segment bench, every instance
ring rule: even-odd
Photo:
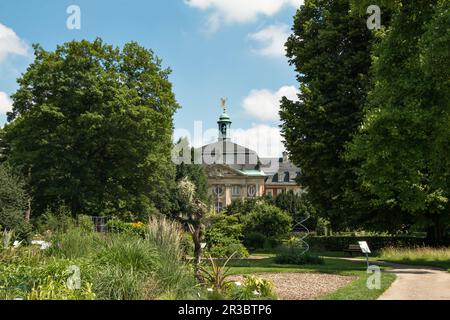
[[[362,252],[361,247],[358,245],[352,245],[352,244],[348,246],[348,248],[343,250],[344,252],[349,253],[350,253],[351,256],[353,256],[353,253],[359,253],[361,254]]]

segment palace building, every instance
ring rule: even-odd
[[[222,106],[224,110],[220,116],[218,122],[218,141],[214,143],[204,146],[196,152],[202,156],[202,161],[208,176],[208,180],[209,190],[214,200],[216,211],[220,211],[230,204],[235,199],[255,198],[267,195],[275,197],[284,192],[291,190],[296,193],[302,193],[302,188],[296,184],[295,180],[300,173],[300,169],[290,162],[285,152],[282,158],[260,158],[256,152],[245,147],[231,142],[230,133],[232,121],[226,110],[225,104],[226,100],[222,99]]]

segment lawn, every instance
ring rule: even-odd
[[[371,275],[366,273],[366,266],[365,262],[358,262],[348,261],[331,257],[325,257],[325,264],[321,265],[304,265],[300,266],[290,265],[280,265],[275,263],[273,257],[261,258],[259,259],[245,259],[231,262],[231,272],[235,275],[269,273],[324,273],[341,275],[346,276],[355,276],[358,278],[350,284],[337,290],[336,292],[320,297],[320,299],[335,300],[373,300],[378,298],[392,283],[395,279],[395,275],[388,273],[383,273],[382,278],[382,288],[379,290],[369,290],[366,285],[367,278]]]
[[[444,269],[450,271],[450,248],[432,248],[425,247],[421,248],[412,248],[408,249],[394,248],[387,248],[381,251],[377,259],[387,261],[404,264],[436,267]]]

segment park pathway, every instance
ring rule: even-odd
[[[397,278],[388,290],[386,290],[379,298],[379,300],[450,300],[450,274],[449,272],[430,267],[425,267],[404,265],[382,262],[379,263],[392,268],[393,269],[385,271],[396,274]]]
[[[377,265],[391,268],[383,272],[392,273],[396,274],[396,279],[393,283],[390,288],[385,291],[379,298],[379,300],[450,300],[450,273],[446,271],[437,268],[420,266],[414,266],[394,263],[381,261],[370,261],[370,265]],[[342,258],[342,259],[354,261],[365,261],[361,259],[349,258]]]

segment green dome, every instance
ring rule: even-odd
[[[222,113],[219,119],[219,121],[230,121],[231,119],[227,113]]]

